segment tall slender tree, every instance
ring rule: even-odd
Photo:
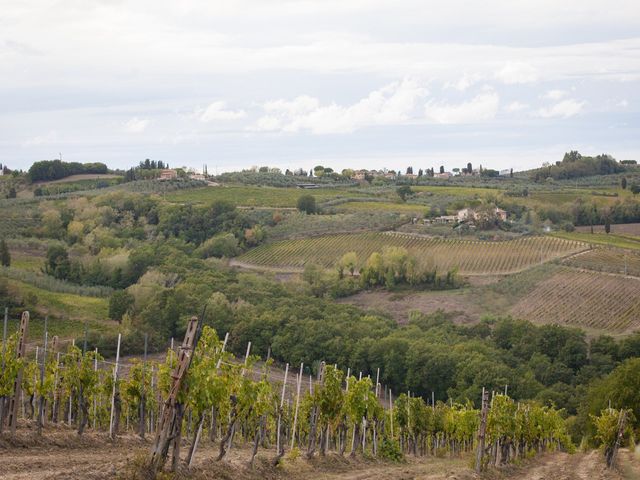
[[[6,242],[4,238],[3,237],[0,241],[0,263],[2,266],[9,267],[11,263],[11,258],[9,250]]]

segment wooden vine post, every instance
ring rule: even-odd
[[[606,458],[607,467],[611,469],[615,466],[616,456],[623,439],[626,426],[627,414],[627,410],[621,410],[619,415],[617,429],[616,440],[613,446],[608,454]]]
[[[10,399],[8,413],[8,423],[11,435],[15,434],[16,427],[17,423],[18,409],[20,403],[22,390],[21,388],[23,377],[23,368],[20,368],[17,374],[14,384],[14,395]],[[18,360],[22,359],[25,355],[26,339],[30,315],[28,311],[22,313],[16,356]]]
[[[45,316],[44,331],[45,329],[44,340],[44,344],[43,359],[42,363],[40,367],[40,383],[41,393],[39,399],[38,413],[37,422],[37,431],[38,435],[41,435],[44,424],[45,410],[45,403],[46,399],[44,393],[44,387],[45,373],[47,357],[48,329],[47,331],[48,316]]]
[[[309,444],[307,452],[307,458],[312,459],[315,452],[316,446],[317,425],[320,412],[320,407],[318,403],[318,399],[314,399],[314,404],[311,411],[310,426],[309,440]],[[324,381],[325,361],[321,362],[318,377],[318,383],[321,389],[323,387]],[[313,399],[313,393],[312,396]]]
[[[482,399],[481,416],[479,429],[478,434],[478,443],[476,455],[475,468],[476,473],[480,473],[482,469],[482,461],[484,453],[487,421],[489,402],[488,392],[483,387],[482,394]]]
[[[2,360],[1,371],[4,372],[5,368],[5,359],[7,343],[7,335],[8,313],[8,307],[5,307],[4,312],[3,336],[2,341]],[[5,405],[7,398],[4,396],[0,396],[0,435],[3,431],[5,414]]]
[[[291,450],[293,450],[295,445],[296,435],[296,431],[298,414],[300,397],[300,393],[302,377],[303,373],[304,363],[301,363],[300,370],[299,374],[297,378],[296,397],[294,417],[293,426],[291,432]]]
[[[118,367],[120,352],[121,338],[121,334],[118,334],[118,340],[116,354],[116,359],[113,371],[113,383],[112,387],[111,404],[110,416],[109,437],[114,440],[117,433],[120,415],[119,403],[120,399],[115,397],[118,393],[117,389],[118,373]]]
[[[277,464],[279,460],[284,454],[284,442],[281,441],[281,419],[284,406],[285,393],[289,367],[289,363],[287,363],[285,369],[284,378],[282,388],[280,401],[279,405],[277,422],[276,435],[276,447],[277,457],[275,463]]]
[[[185,378],[187,373],[197,344],[201,323],[195,315],[189,320],[184,340],[179,352],[176,366],[171,376],[172,380],[168,398],[165,402],[163,411],[152,448],[149,464],[152,474],[158,472],[164,465],[171,443],[179,440],[182,423],[182,407],[179,403],[179,396],[183,388]]]

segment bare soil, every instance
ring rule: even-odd
[[[640,236],[640,223],[630,223],[628,224],[612,224],[610,232],[613,234],[623,235]],[[580,226],[575,228],[577,232],[586,233],[590,233],[592,227],[588,226]],[[593,228],[594,233],[605,233],[605,225],[594,225]]]
[[[407,323],[410,312],[417,311],[428,314],[441,310],[452,313],[454,322],[461,324],[467,324],[477,322],[483,313],[479,307],[471,301],[465,290],[436,291],[420,292],[407,292],[397,293],[379,290],[365,291],[337,301],[341,303],[353,304],[367,310],[388,313],[400,324]]]
[[[109,174],[79,174],[75,175],[72,175],[61,179],[49,181],[35,182],[40,185],[49,184],[67,183],[72,182],[84,180],[90,180],[109,179],[114,178],[121,177],[121,175]]]
[[[545,454],[522,465],[491,470],[478,478],[470,469],[471,459],[466,456],[461,458],[407,457],[404,462],[398,463],[359,457],[354,459],[333,454],[308,460],[299,457],[295,459],[285,456],[284,462],[278,467],[272,466],[273,450],[260,450],[253,467],[248,464],[250,449],[248,445],[236,445],[222,462],[216,462],[217,446],[204,438],[198,450],[194,467],[190,469],[183,468],[177,476],[162,476],[168,478],[201,480],[215,478],[246,480],[270,479],[274,480],[287,479],[297,480],[334,479],[360,480],[371,479],[471,480],[481,478],[489,480],[636,480],[640,479],[640,452],[620,451],[618,471],[610,471],[605,468],[602,454],[598,451],[570,455],[563,453]],[[151,437],[143,440],[133,435],[124,435],[111,442],[104,433],[89,432],[80,437],[65,427],[48,426],[42,437],[37,437],[33,429],[23,425],[12,440],[6,433],[0,437],[0,479],[11,480],[34,479],[103,480],[145,479],[140,473],[150,449]],[[186,443],[182,448],[183,456],[187,449]]]

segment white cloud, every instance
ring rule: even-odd
[[[557,101],[563,98],[567,95],[567,92],[563,90],[557,89],[552,89],[540,97],[548,100]]]
[[[483,79],[483,76],[477,73],[472,75],[465,73],[461,78],[456,81],[450,81],[445,83],[444,88],[451,88],[455,89],[459,91],[465,91],[470,87]]]
[[[528,104],[519,102],[520,101],[514,101],[510,103],[503,109],[508,112],[513,113],[519,112],[527,109],[529,106]]]
[[[498,110],[500,100],[498,93],[491,91],[486,91],[478,95],[469,101],[458,104],[453,104],[429,102],[425,108],[425,113],[427,118],[435,122],[445,124],[455,124],[474,123],[486,121],[494,118]]]
[[[372,92],[368,96],[349,106],[344,106],[333,103],[323,106],[318,99],[308,96],[300,96],[291,101],[279,100],[266,102],[263,106],[266,115],[259,118],[252,130],[295,132],[308,130],[315,134],[335,134],[350,133],[362,128],[377,125],[395,125],[404,124],[416,119],[416,103],[427,95],[427,90],[414,79],[406,79],[400,82],[395,82]]]
[[[144,132],[149,124],[149,120],[145,118],[133,117],[124,123],[124,128],[126,132],[131,133],[139,133]]]
[[[243,110],[230,110],[226,109],[226,102],[222,101],[214,101],[203,111],[199,112],[199,118],[202,122],[206,122],[226,120],[234,120],[244,118],[247,113]]]
[[[618,106],[622,108],[627,108],[629,105],[629,103],[625,98],[617,103],[617,107]]]
[[[585,102],[581,102],[573,99],[567,99],[549,107],[542,108],[538,110],[537,115],[544,118],[568,118],[576,115],[582,112]]]
[[[45,134],[36,136],[28,139],[21,144],[26,147],[38,146],[45,145],[55,144],[60,141],[59,136],[57,131],[51,130]]]
[[[509,62],[502,67],[495,75],[496,79],[506,84],[516,84],[531,83],[537,81],[539,78],[539,73],[537,69],[528,63],[521,61],[517,61],[513,62]]]

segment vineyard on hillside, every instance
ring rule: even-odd
[[[568,258],[563,261],[563,264],[574,267],[597,271],[621,274],[640,277],[640,253],[638,252],[613,249],[598,248]]]
[[[583,271],[566,268],[537,284],[535,289],[520,300],[511,311],[514,316],[535,322],[571,325],[589,329],[607,330],[613,332],[622,332],[631,330],[640,326],[640,280],[607,274]]]
[[[396,396],[379,383],[379,369],[375,381],[370,376],[354,375],[322,362],[309,372],[309,389],[300,389],[307,376],[302,363],[299,369],[285,367],[283,383],[272,383],[269,372],[272,361],[267,361],[256,379],[254,367],[258,358],[250,355],[250,341],[243,361],[226,351],[227,339],[221,340],[213,330],[194,317],[190,321],[181,348],[170,348],[164,362],[149,361],[146,355],[133,361],[125,372],[119,358],[120,344],[119,338],[115,362],[107,361],[96,351],[73,343],[64,351],[45,333],[44,342],[36,344],[35,359],[27,355],[29,313],[24,312],[19,331],[3,340],[0,379],[0,435],[4,427],[11,436],[26,423],[40,437],[51,424],[64,424],[81,435],[87,430],[102,431],[113,439],[125,432],[155,436],[148,462],[149,479],[164,467],[170,448],[173,456],[171,467],[175,472],[180,464],[191,468],[199,443],[215,442],[219,462],[238,444],[253,445],[250,461],[252,468],[259,449],[269,452],[276,466],[288,451],[298,457],[303,450],[307,459],[330,453],[371,456],[398,461],[404,454],[454,456],[476,451],[476,472],[490,465],[503,465],[544,451],[561,449],[571,451],[573,447],[560,411],[534,402],[520,403],[505,395],[483,391],[480,411],[470,403],[439,402],[403,393]],[[182,442],[190,446],[184,457],[179,453]],[[286,381],[288,374],[294,379],[295,388]]]
[[[11,208],[8,206],[4,205],[0,207],[2,213],[0,216],[0,237],[13,237],[25,234],[29,230],[37,226],[39,221],[39,216],[35,208],[31,205],[22,205],[17,208]]]
[[[549,237],[532,237],[500,242],[478,241],[421,237],[413,235],[397,233],[363,233],[326,236],[313,238],[282,241],[264,245],[250,251],[239,258],[240,261],[260,266],[300,268],[309,263],[317,264],[329,268],[345,253],[355,251],[361,266],[373,252],[380,252],[386,247],[403,247],[416,256],[418,260],[429,266],[435,266],[439,271],[449,270],[457,267],[462,274],[502,274],[520,271],[537,264],[584,250],[587,246],[581,242]]]

